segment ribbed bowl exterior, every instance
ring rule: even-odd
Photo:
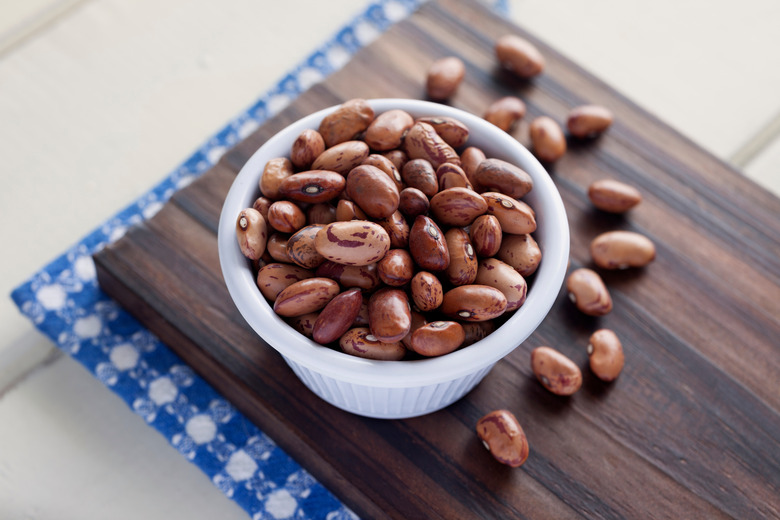
[[[284,359],[298,377],[308,388],[325,401],[343,410],[356,414],[373,418],[390,419],[408,418],[423,415],[437,411],[455,402],[472,390],[488,373],[494,365],[487,366],[462,378],[429,385],[408,387],[393,388],[355,384],[332,378],[313,371],[285,357]]]

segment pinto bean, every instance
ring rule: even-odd
[[[402,339],[402,343],[408,350],[413,351],[411,344],[411,338],[413,333],[418,329],[428,323],[425,315],[412,309],[411,314],[411,325],[409,333]]]
[[[336,172],[323,170],[312,170],[292,175],[284,179],[278,187],[278,192],[281,197],[300,202],[315,203],[325,202],[337,198],[345,188],[346,180],[342,175]]]
[[[637,189],[630,185],[617,181],[609,179],[603,179],[593,182],[588,189],[588,196],[594,206],[603,211],[614,213],[623,213],[627,211],[640,203],[642,199],[641,193]]]
[[[287,248],[287,246],[290,235],[282,233],[276,232],[269,237],[267,244],[267,250],[273,260],[277,262],[292,264],[293,262],[289,255]]]
[[[259,188],[263,195],[269,199],[273,200],[277,200],[281,197],[278,190],[280,185],[284,179],[294,174],[293,166],[290,160],[286,158],[275,158],[268,161],[265,166],[259,181]]]
[[[529,133],[534,154],[542,161],[553,162],[561,158],[565,153],[567,148],[565,136],[562,130],[556,121],[547,116],[540,116],[532,121],[529,128]]]
[[[501,291],[489,286],[472,284],[453,288],[445,293],[441,307],[441,312],[447,316],[464,321],[484,321],[496,318],[505,312],[507,304],[506,298]]]
[[[280,263],[270,263],[259,269],[256,279],[257,286],[265,298],[273,303],[281,291],[293,283],[305,279],[314,277],[311,271],[296,265]]]
[[[332,342],[340,338],[350,327],[359,313],[362,302],[362,291],[358,288],[353,288],[342,292],[329,301],[321,311],[313,327],[312,333],[312,337],[316,342],[324,345]]]
[[[433,167],[430,162],[425,159],[411,159],[403,167],[401,171],[402,178],[407,186],[418,189],[430,198],[438,192],[438,179],[436,175],[436,171]]]
[[[602,106],[596,105],[583,105],[574,108],[569,113],[567,119],[567,129],[572,136],[580,138],[596,137],[606,131],[613,122],[613,116],[610,110]]]
[[[476,147],[470,146],[461,153],[461,167],[472,185],[476,187],[478,184],[475,177],[476,176],[476,172],[481,162],[486,159],[485,153],[480,149]]]
[[[374,119],[374,111],[366,101],[362,99],[356,98],[345,102],[333,112],[323,118],[319,127],[319,132],[322,136],[328,149],[340,143],[354,139],[358,135],[367,129],[370,124]]]
[[[360,357],[368,359],[391,361],[403,359],[406,354],[407,350],[401,342],[382,342],[372,335],[368,327],[356,327],[347,331],[339,340],[339,345],[343,352]]]
[[[283,233],[294,233],[305,225],[306,221],[306,217],[302,210],[297,205],[292,202],[284,200],[279,200],[270,205],[268,215],[268,222],[272,228]]]
[[[430,272],[424,271],[419,271],[411,280],[410,290],[413,302],[420,311],[427,312],[434,310],[440,306],[443,300],[443,290],[442,285],[438,278]]]
[[[415,121],[427,123],[432,126],[445,142],[454,148],[459,148],[467,142],[469,135],[469,131],[467,126],[458,120],[447,116],[429,116],[425,117],[420,117]]]
[[[529,234],[517,235],[507,234],[502,236],[502,242],[496,257],[506,263],[510,265],[521,274],[524,278],[528,278],[537,270],[542,258],[541,250],[534,238]]]
[[[465,336],[463,346],[471,345],[483,339],[496,330],[496,324],[491,320],[485,320],[487,321],[473,322],[461,322],[461,325],[464,330]]]
[[[263,217],[267,221],[268,208],[269,208],[273,201],[264,196],[260,196],[254,201],[252,208],[260,212]]]
[[[443,224],[451,226],[468,226],[479,216],[483,214],[487,211],[488,207],[486,199],[474,191],[467,188],[457,187],[453,187],[439,192],[430,199],[430,211],[437,221]]]
[[[325,261],[324,257],[316,251],[315,244],[317,233],[325,226],[320,224],[313,224],[302,228],[296,232],[288,239],[287,246],[287,253],[292,261],[303,268],[312,269],[316,268]]]
[[[412,256],[419,267],[424,270],[435,271],[440,271],[444,270],[448,267],[450,260],[449,252],[447,246],[443,233],[436,223],[430,218],[420,214],[415,220],[410,232],[409,241],[409,249]]]
[[[469,233],[472,244],[478,257],[484,258],[495,256],[498,252],[501,246],[502,240],[502,230],[498,219],[493,215],[481,215],[474,220],[470,227]]]
[[[542,385],[551,392],[557,395],[567,396],[573,394],[579,390],[582,384],[582,375],[578,366],[567,357],[556,350],[546,346],[541,346],[534,349],[531,354],[531,363],[533,372]]]
[[[360,209],[358,205],[351,201],[342,199],[338,203],[336,209],[336,221],[366,220],[368,219],[367,215]]]
[[[432,357],[444,355],[454,351],[460,347],[465,339],[465,334],[462,327],[459,323],[452,321],[434,321],[418,328],[411,336],[410,343],[412,350],[421,355],[428,357]]]
[[[406,216],[412,218],[425,214],[429,211],[430,203],[428,198],[423,192],[416,188],[408,187],[400,191],[399,207],[399,211]]]
[[[414,118],[406,111],[397,109],[393,110],[389,110],[378,115],[366,130],[364,139],[371,149],[379,151],[388,151],[399,147],[401,144],[405,135],[414,123]]]
[[[573,271],[567,279],[566,285],[569,297],[579,310],[585,314],[593,316],[602,316],[611,312],[613,306],[611,297],[601,277],[593,270],[586,268],[580,268]]]
[[[382,288],[370,296],[368,309],[369,315],[369,326],[372,335],[382,342],[389,343],[400,341],[409,332],[411,325],[411,310],[407,295],[403,290],[392,288]]]
[[[590,337],[587,352],[589,356],[589,364],[591,369],[596,376],[603,381],[609,382],[615,380],[623,369],[624,363],[624,356],[622,344],[614,331],[607,329],[601,329],[594,332]]]
[[[355,221],[334,222],[323,227],[318,233],[315,239],[315,249],[328,260],[347,265],[367,265],[379,261],[389,249],[390,241],[388,234],[380,225],[369,221]]]
[[[390,245],[394,248],[406,248],[408,244],[410,232],[410,228],[403,215],[400,211],[396,211],[387,218],[377,219],[377,223],[383,227],[390,237]]]
[[[261,258],[266,249],[268,232],[266,220],[259,211],[252,208],[248,208],[241,211],[236,221],[236,235],[241,252],[246,257],[253,260],[257,260]]]
[[[420,158],[425,159],[430,162],[434,169],[438,168],[441,164],[448,162],[460,165],[460,158],[453,148],[443,140],[431,125],[421,122],[416,122],[409,130],[404,141],[404,148],[409,158],[414,159]]]
[[[454,187],[460,187],[467,188],[471,190],[473,187],[462,168],[456,165],[449,163],[444,163],[436,170],[439,186],[439,192]]]
[[[484,115],[484,119],[501,129],[507,132],[511,131],[515,126],[517,122],[525,116],[526,110],[526,105],[521,99],[515,96],[507,96],[494,101],[487,109]]]
[[[320,313],[316,312],[308,313],[303,315],[286,318],[285,321],[293,328],[300,333],[309,338],[312,338],[313,328],[316,321]]]
[[[295,282],[284,289],[278,294],[273,306],[274,311],[281,316],[291,317],[321,310],[325,305],[339,293],[339,285],[334,281],[326,278],[312,277]]]
[[[507,312],[516,310],[522,306],[526,299],[527,291],[527,284],[524,278],[513,268],[509,265],[495,258],[488,258],[480,261],[476,277],[474,283],[493,287],[500,290],[507,299]]]
[[[305,129],[294,142],[291,148],[290,159],[293,165],[300,170],[308,169],[316,158],[325,150],[325,143],[321,134],[317,131],[313,129]]]
[[[435,100],[442,100],[451,97],[457,89],[464,77],[465,73],[465,66],[462,60],[453,56],[449,56],[435,61],[430,65],[427,73],[426,86],[426,91],[429,97]]]
[[[653,261],[657,252],[652,241],[644,235],[629,231],[610,231],[597,236],[590,244],[590,252],[594,262],[598,266],[605,269],[625,269],[631,267],[643,267]]]
[[[391,161],[382,155],[376,154],[370,154],[361,164],[373,166],[383,171],[395,184],[398,190],[402,190],[404,186],[402,178],[399,171]]]
[[[324,170],[331,171],[346,175],[355,167],[363,163],[369,154],[369,147],[365,142],[352,140],[343,142],[327,149],[317,157],[311,166],[312,170]]]
[[[536,231],[536,224],[535,213],[529,205],[504,194],[495,192],[486,192],[481,195],[487,203],[487,213],[495,216],[498,220],[503,232],[514,234],[527,234]]]
[[[394,182],[381,170],[373,166],[367,165],[361,165],[352,169],[347,176],[346,187],[347,195],[371,218],[385,218],[393,214],[398,208],[400,193]]]
[[[306,211],[307,222],[310,224],[327,224],[336,221],[336,207],[331,204],[325,203],[318,203],[310,206]]]
[[[455,286],[459,286],[473,283],[477,275],[478,263],[475,253],[467,232],[461,228],[451,228],[445,234],[445,238],[450,256],[450,263],[446,270],[446,276],[450,283]]]
[[[396,149],[385,152],[381,154],[390,160],[399,171],[401,171],[408,160],[406,153],[400,149]]]
[[[524,464],[529,454],[529,445],[525,434],[516,417],[510,411],[502,409],[493,411],[480,418],[477,424],[476,431],[483,444],[497,461],[511,467],[518,467]]]
[[[385,255],[377,264],[377,271],[380,278],[386,285],[396,287],[404,286],[411,280],[414,275],[414,261],[406,249],[391,249]]]
[[[326,260],[316,268],[315,276],[324,277],[332,279],[338,282],[342,287],[348,288],[357,287],[369,291],[377,288],[380,284],[376,263],[358,266],[350,265],[346,265]]]
[[[518,200],[530,192],[533,187],[533,181],[529,174],[515,165],[499,159],[491,158],[480,162],[475,175],[475,188],[481,191],[490,191],[499,192]]]
[[[541,73],[544,69],[545,65],[545,61],[542,55],[534,45],[527,40],[515,35],[505,35],[498,39],[495,45],[495,54],[500,64],[505,68],[522,78],[531,78]]]

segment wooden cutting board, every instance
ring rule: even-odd
[[[358,53],[347,66],[310,90],[223,157],[216,166],[175,196],[159,213],[95,256],[101,286],[350,507],[365,518],[650,518],[780,517],[780,202],[542,42],[476,4],[455,0],[430,2]],[[564,122],[568,109],[585,102],[603,104],[614,111],[617,121],[604,137],[592,142],[571,142],[566,156],[549,168],[566,204],[572,233],[572,267],[590,266],[587,244],[599,232],[614,229],[636,230],[651,237],[658,247],[657,260],[645,269],[602,273],[614,299],[614,312],[595,319],[576,312],[563,293],[540,328],[491,372],[470,395],[438,413],[407,420],[375,420],[352,415],[324,403],[301,384],[280,357],[249,329],[231,302],[221,277],[215,235],[222,202],[239,168],[268,137],[299,117],[354,97],[424,97],[425,71],[434,58],[457,55],[466,62],[467,77],[450,104],[479,115],[501,95],[520,95],[528,104],[528,114],[514,135],[526,145],[528,122],[542,113]],[[495,462],[479,441],[473,428],[483,413],[506,407],[518,415],[530,442],[531,454],[523,468],[511,469]],[[529,365],[529,350],[543,344],[556,347],[584,368],[584,388],[569,399],[551,395],[535,381]],[[534,41],[548,60],[545,73],[532,81],[519,81],[499,69],[493,56],[493,41],[511,31]],[[615,384],[603,384],[587,370],[586,339],[599,327],[613,328],[623,341],[627,365]],[[645,196],[642,204],[626,216],[607,215],[592,209],[586,195],[587,185],[599,178],[614,178],[637,186]]]

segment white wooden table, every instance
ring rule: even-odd
[[[0,151],[3,185],[0,195],[3,253],[0,287],[5,294],[117,211],[150,189],[217,129],[251,103],[368,4],[366,0],[263,2],[244,0],[202,1],[42,0],[4,0],[0,5]],[[577,1],[513,0],[510,4],[512,18],[725,161],[780,195],[780,69],[776,65],[780,39],[780,4],[774,0],[745,0],[737,4],[723,0]],[[246,514],[90,374],[40,335],[6,296],[0,304],[0,519],[74,518],[97,519],[246,518]]]

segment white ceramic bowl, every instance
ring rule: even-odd
[[[266,162],[271,158],[289,155],[290,147],[301,131],[308,128],[317,129],[322,118],[337,107],[328,108],[305,117],[280,131],[255,152],[239,173],[227,195],[219,223],[218,244],[221,267],[228,290],[242,316],[265,341],[278,351],[303,383],[325,401],[352,413],[379,418],[404,418],[422,415],[444,408],[466,394],[486,376],[495,363],[515,349],[535,330],[549,312],[559,292],[566,272],[569,250],[569,231],[564,207],[559,194],[548,174],[531,153],[514,138],[479,117],[445,105],[411,99],[377,99],[368,101],[377,114],[392,109],[403,109],[415,116],[452,116],[465,123],[470,129],[469,145],[480,147],[488,156],[502,159],[520,166],[533,178],[534,188],[524,199],[536,211],[538,228],[534,235],[542,251],[542,261],[530,286],[526,302],[497,330],[481,341],[441,357],[408,361],[376,361],[359,358],[319,345],[297,332],[276,315],[258,289],[249,263],[241,254],[235,234],[235,221],[241,210],[252,205],[259,194],[258,182]]]

